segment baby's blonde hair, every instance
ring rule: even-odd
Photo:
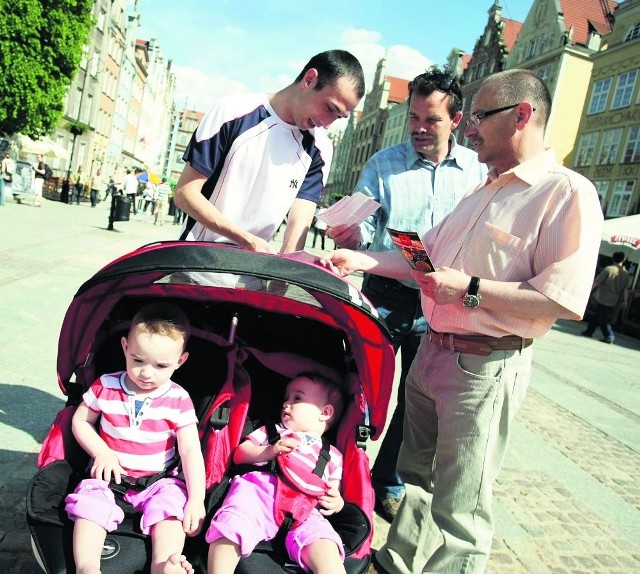
[[[174,304],[163,302],[155,302],[144,305],[134,316],[131,323],[131,329],[137,326],[147,333],[166,336],[174,340],[183,339],[183,348],[185,348],[190,335],[190,324],[186,314],[181,308]]]

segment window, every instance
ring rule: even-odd
[[[76,90],[76,96],[73,101],[72,116],[73,118],[78,119],[79,119],[80,109],[80,103],[82,99],[82,91],[79,87]]]
[[[626,33],[624,40],[624,42],[630,41],[637,38],[640,38],[640,22],[636,24]]]
[[[607,79],[599,80],[594,83],[590,102],[587,114],[592,114],[604,111],[605,109],[612,78],[605,78]]]
[[[538,70],[538,74],[541,80],[542,80],[546,83],[547,83],[549,79],[550,71],[548,66],[546,66]]]
[[[598,194],[600,205],[602,208],[604,206],[607,193],[609,185],[609,180],[594,180],[593,183],[595,188]]]
[[[531,58],[535,56],[537,54],[538,50],[538,46],[539,40],[538,38],[533,38],[535,39],[531,40],[528,47],[527,58]]]
[[[640,162],[640,125],[629,126],[627,141],[624,152],[623,163]]]
[[[621,180],[615,182],[612,198],[606,216],[626,216],[629,208],[631,198],[636,180]]]
[[[614,109],[630,106],[631,98],[635,84],[637,74],[637,70],[633,70],[619,76],[613,102],[611,108]]]
[[[97,22],[96,26],[100,31],[104,31],[105,24],[106,18],[106,13],[104,10],[100,9],[98,13]]]
[[[91,114],[93,102],[93,94],[86,94],[85,104],[82,111],[82,122],[90,126],[91,120]]]
[[[598,156],[597,164],[600,165],[614,164],[615,163],[620,140],[622,133],[622,128],[613,129],[604,131],[600,147],[600,152]]]
[[[593,133],[585,134],[580,137],[577,154],[576,155],[575,166],[586,166],[591,165],[593,158],[597,136],[596,132]]]

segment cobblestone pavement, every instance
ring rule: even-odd
[[[637,375],[640,355],[640,340],[621,335],[612,346],[579,336],[581,323],[560,322],[548,337],[535,343],[533,376],[530,390],[516,419],[507,458],[495,486],[496,530],[488,574],[616,574],[640,572],[640,380]],[[106,231],[108,210],[101,204],[95,209],[46,201],[41,209],[9,200],[0,210],[0,310],[1,324],[0,376],[0,574],[34,574],[42,572],[33,558],[25,516],[25,490],[35,471],[37,452],[54,415],[64,404],[54,376],[58,334],[63,316],[76,289],[104,264],[142,244],[178,236],[176,226],[154,227],[148,214],[115,225],[117,232]],[[374,547],[382,545],[389,525],[376,516]],[[378,443],[371,443],[368,453],[374,459]]]

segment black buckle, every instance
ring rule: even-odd
[[[210,418],[210,423],[213,428],[217,430],[221,430],[223,428],[229,423],[230,416],[230,412],[229,401],[227,400],[214,410]]]
[[[355,438],[357,447],[361,449],[366,451],[366,443],[370,438],[372,433],[375,429],[368,425],[357,425],[355,429]]]

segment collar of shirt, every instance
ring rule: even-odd
[[[514,175],[526,183],[532,186],[539,182],[549,171],[549,167],[557,164],[555,153],[553,149],[549,148],[543,152],[526,160],[520,164],[501,174],[497,174],[495,168],[489,173],[487,182],[491,183],[503,177],[510,177]]]
[[[168,381],[168,382],[161,386],[156,389],[145,398],[154,399],[167,393],[172,385],[172,381]],[[120,380],[120,384],[125,393],[129,395],[135,396],[136,392],[127,385],[127,375],[126,371],[121,374]]]
[[[417,161],[434,169],[438,164],[422,157],[414,148],[410,140],[405,141],[405,166],[408,172]],[[448,161],[453,161],[459,167],[461,167],[458,162],[456,155],[457,142],[453,134],[450,134],[449,141],[449,152],[442,161],[441,164]]]

